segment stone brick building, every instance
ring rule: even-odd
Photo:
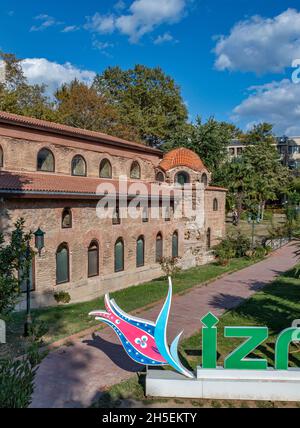
[[[183,148],[176,149],[165,155],[159,150],[103,134],[7,113],[0,111],[0,199],[1,229],[8,234],[19,217],[25,218],[26,229],[34,231],[39,228],[45,232],[45,245],[40,255],[36,254],[32,266],[32,300],[34,306],[55,305],[54,292],[61,290],[69,292],[73,302],[92,299],[106,292],[141,283],[161,275],[159,261],[161,257],[180,256],[183,269],[209,262],[211,247],[225,234],[225,204],[226,190],[210,186],[210,174],[201,160],[194,152]],[[136,216],[124,215],[134,201]],[[184,212],[185,204],[193,207],[192,212]],[[103,208],[104,216],[99,215],[99,207],[102,202]],[[114,204],[109,203],[114,192],[116,196]],[[155,206],[156,214],[151,211]]]

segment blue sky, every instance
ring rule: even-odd
[[[277,134],[300,135],[300,84],[291,83],[292,61],[300,57],[300,0],[259,0],[137,0],[87,0],[80,2],[65,0],[39,1],[1,0],[0,10],[1,30],[0,48],[7,52],[13,52],[19,57],[24,59],[23,68],[30,81],[39,83],[43,81],[53,88],[63,81],[70,81],[74,76],[89,82],[95,73],[100,72],[110,65],[119,65],[123,68],[131,67],[138,63],[154,66],[160,65],[180,86],[192,120],[198,114],[204,118],[213,115],[218,119],[231,121],[244,128],[257,121],[266,120],[274,122]]]

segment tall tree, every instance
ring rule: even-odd
[[[109,67],[100,75],[96,76],[93,86],[99,94],[107,97],[111,105],[116,106],[119,110],[122,123],[137,130],[140,139],[153,146],[159,146],[164,142],[171,138],[172,134],[184,126],[187,120],[187,110],[182,98],[179,88],[171,77],[167,75],[158,67],[154,68],[150,68],[143,65],[136,65],[133,69],[123,70],[119,67]]]
[[[99,94],[93,87],[89,87],[84,83],[74,80],[69,84],[65,84],[57,91],[55,95],[57,107],[57,117],[59,122],[72,126],[95,131],[99,131],[128,139],[137,139],[137,135],[133,127],[126,126],[122,123],[119,110],[108,102],[105,96]]]
[[[229,189],[228,200],[230,208],[236,207],[239,214],[245,209],[251,211],[259,211],[263,215],[266,202],[270,200],[273,201],[278,199],[280,195],[288,191],[290,184],[290,173],[288,169],[282,165],[276,148],[269,141],[263,141],[248,146],[240,157],[231,161],[228,160],[218,171],[215,176],[215,183],[225,186]]]
[[[195,123],[187,125],[178,132],[174,132],[168,142],[163,146],[166,151],[176,147],[186,147],[196,152],[204,162],[208,169],[214,174],[219,169],[226,159],[228,155],[227,146],[232,139],[237,137],[240,132],[234,125],[224,122],[220,122],[212,117],[207,120],[204,124],[199,116]]]
[[[53,109],[53,105],[45,94],[45,86],[41,85],[29,85],[23,71],[21,65],[21,60],[17,59],[15,55],[0,52],[0,60],[4,65],[4,79],[0,84],[0,110],[7,111],[13,113],[35,117],[40,119],[51,120],[55,120],[55,113]]]
[[[247,147],[243,154],[243,159],[246,165],[249,166],[252,179],[251,182],[253,188],[249,188],[249,194],[254,204],[258,204],[263,215],[266,202],[269,200],[273,201],[277,199],[280,193],[283,194],[287,191],[289,187],[290,171],[281,164],[279,155],[276,148],[271,142],[266,140]]]
[[[275,136],[273,132],[273,125],[269,123],[263,122],[262,123],[256,124],[247,132],[241,135],[241,141],[247,144],[254,144],[264,142],[268,142],[272,144],[276,144],[276,140]]]

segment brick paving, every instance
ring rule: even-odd
[[[112,330],[106,327],[105,329],[77,340],[72,346],[64,346],[51,353],[43,360],[36,377],[36,386],[31,407],[36,408],[63,408],[86,407],[90,405],[105,388],[129,378],[142,368],[129,359]],[[196,287],[182,296],[174,296],[172,306],[168,334],[170,341],[175,335],[184,329],[184,337],[189,337],[201,328],[200,318],[210,311],[219,317],[226,310],[235,307],[274,279],[280,274],[292,268],[297,262],[297,258],[295,254],[296,244],[290,244],[273,253],[270,257],[256,264],[212,282],[208,285]],[[162,305],[158,305],[139,314],[139,317],[155,321]]]

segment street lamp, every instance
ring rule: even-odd
[[[38,230],[34,233],[35,239],[35,247],[38,251],[39,256],[41,256],[41,252],[44,247],[44,240],[45,232],[43,232],[39,227]]]
[[[259,224],[261,222],[261,218],[259,214],[255,214],[254,212],[250,213],[249,212],[248,219],[248,223],[252,225],[252,251],[254,248],[254,244],[255,228],[255,224]]]

